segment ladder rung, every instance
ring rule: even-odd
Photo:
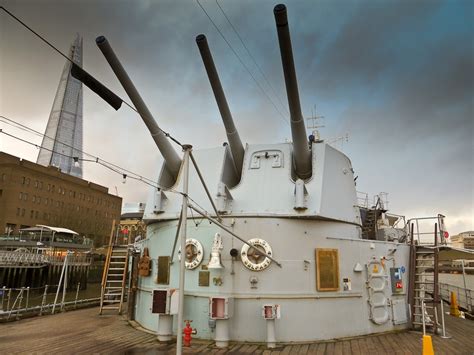
[[[105,282],[112,283],[122,283],[122,280],[108,280]]]
[[[433,322],[429,322],[425,321],[425,326],[434,326],[434,323]],[[412,324],[419,325],[423,325],[423,323],[421,322],[412,322]]]
[[[122,271],[125,269],[123,268],[109,268],[109,270],[118,270]]]
[[[421,297],[416,297],[415,295],[414,299],[416,299],[428,301],[432,301],[434,300],[433,298]]]
[[[122,289],[122,287],[110,286],[111,287],[106,287],[107,290],[118,289]]]
[[[415,281],[415,284],[434,284],[434,281],[429,282],[423,281]]]
[[[103,306],[102,309],[111,310],[116,310],[120,309],[120,307],[108,306]]]

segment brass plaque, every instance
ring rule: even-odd
[[[208,271],[199,271],[199,286],[201,286],[208,287],[210,282],[210,272]]]
[[[160,256],[159,255],[158,260],[157,285],[158,284],[162,284],[167,285],[169,284],[170,264],[170,257],[168,256]]]
[[[338,249],[315,249],[316,263],[317,287],[317,291],[335,291],[339,290],[339,276],[338,253]]]

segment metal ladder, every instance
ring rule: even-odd
[[[122,312],[123,304],[126,291],[126,284],[128,268],[129,253],[127,245],[114,245],[113,226],[108,249],[106,261],[104,267],[101,289],[100,306],[99,314],[102,314],[103,310],[117,310],[120,315]]]
[[[414,292],[412,314],[412,324],[414,329],[427,328],[436,332],[438,324],[437,313],[437,306],[435,280],[435,248],[417,246],[415,252],[415,269]]]
[[[438,223],[435,223],[434,234],[434,243],[421,245],[419,238],[417,246],[414,241],[413,223],[411,227],[411,250],[410,297],[409,302],[411,306],[411,317],[412,325],[415,330],[423,330],[424,335],[427,329],[437,335],[441,326],[445,334],[444,323],[440,324],[438,321],[438,311],[444,311],[439,309],[440,303],[438,280]]]

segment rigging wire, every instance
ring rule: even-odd
[[[159,190],[164,189],[163,187],[156,183],[152,180],[144,177],[136,173],[134,173],[120,167],[116,168],[110,166],[103,161],[102,161],[97,156],[96,160],[80,159],[78,160],[89,161],[94,162],[112,171],[128,178],[142,182],[146,184]],[[7,132],[0,128],[0,133],[27,144],[35,147],[38,149],[43,149],[65,157],[71,159],[75,158],[66,154],[58,152],[54,152],[53,150],[44,147],[40,147],[39,145],[14,135]],[[167,189],[165,190],[180,194],[182,193],[173,189]],[[124,172],[127,172],[133,175],[124,174]]]
[[[132,174],[148,181],[154,183],[155,181],[151,179],[143,177],[139,174],[133,172],[93,155],[82,150],[76,148],[71,145],[64,143],[57,139],[50,137],[35,130],[29,127],[2,115],[0,115],[0,121],[27,132],[33,133],[41,137],[47,138],[56,143],[58,143],[63,145],[87,156],[94,159],[95,162],[100,162],[116,168],[121,170],[129,174]],[[58,152],[53,152],[56,153],[65,156],[71,159],[77,158],[74,156],[71,157]],[[44,147],[40,147],[35,145],[38,149],[41,148],[52,152],[53,151]],[[78,158],[81,160],[85,160],[86,159]],[[13,123],[17,125],[18,126],[14,126]]]
[[[250,70],[239,55],[237,53],[215,22],[212,19],[208,13],[199,1],[200,0],[196,0],[197,3],[208,18],[223,39],[244,68],[248,73],[261,91],[269,101],[285,122],[289,125],[289,121],[285,116],[278,108],[274,102],[268,94],[263,88]]]
[[[0,9],[4,11],[15,20],[32,33],[42,41],[63,57],[74,65],[77,65],[71,58],[62,52],[45,38],[34,30],[24,22],[8,10],[3,6],[0,6]],[[158,128],[162,133],[176,144],[183,148],[182,144],[175,138],[169,133],[158,127]],[[133,105],[129,103],[116,94],[114,94],[127,106],[134,111],[139,115],[140,114]]]
[[[152,187],[158,190],[158,191],[163,190],[183,196],[185,196],[203,211],[208,215],[212,215],[209,210],[205,208],[189,195],[175,189],[170,188],[166,188],[156,183],[151,183],[147,181],[154,181],[144,177],[138,174],[130,172],[136,176],[131,176],[123,173],[125,171],[129,172],[130,171],[119,167],[120,170],[114,168],[104,163],[97,156],[96,160],[80,159],[87,161],[95,162],[104,167],[110,170],[127,178],[130,178],[136,180]],[[0,133],[27,144],[35,147],[38,149],[42,148],[48,151],[53,152],[53,150],[47,148],[41,147],[37,144],[31,142],[22,138],[16,136],[12,134],[8,133],[2,129],[0,129]],[[196,227],[200,225],[203,222],[204,218],[199,222],[195,222],[195,217],[192,217]],[[59,155],[61,155],[71,159],[72,157],[63,153],[55,152]]]
[[[233,31],[236,35],[249,56],[252,60],[255,65],[264,79],[265,81],[272,91],[274,95],[279,101],[281,105],[286,111],[289,115],[289,111],[287,107],[284,103],[281,97],[277,93],[275,89],[268,79],[267,77],[253,56],[248,48],[237,30],[219,3],[218,0],[215,0],[217,5],[231,27]]]

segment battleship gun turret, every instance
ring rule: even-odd
[[[290,117],[293,145],[293,161],[296,175],[302,179],[308,179],[312,174],[311,152],[309,148],[304,121],[301,110],[296,74],[293,56],[287,16],[287,10],[285,5],[279,4],[274,7],[274,13],[278,36],[287,94],[290,113]]]
[[[159,127],[151,113],[138,92],[130,78],[118,59],[106,38],[100,35],[96,40],[97,45],[103,54],[139,113],[152,136],[165,161],[164,165],[161,172],[159,182],[162,187],[170,187],[174,185],[178,176],[181,164],[181,159],[167,138],[165,134]]]
[[[210,82],[226,131],[235,172],[234,180],[236,185],[240,181],[242,173],[242,169],[245,151],[228,106],[222,86],[209,48],[206,37],[205,35],[201,34],[196,37],[196,41]]]

